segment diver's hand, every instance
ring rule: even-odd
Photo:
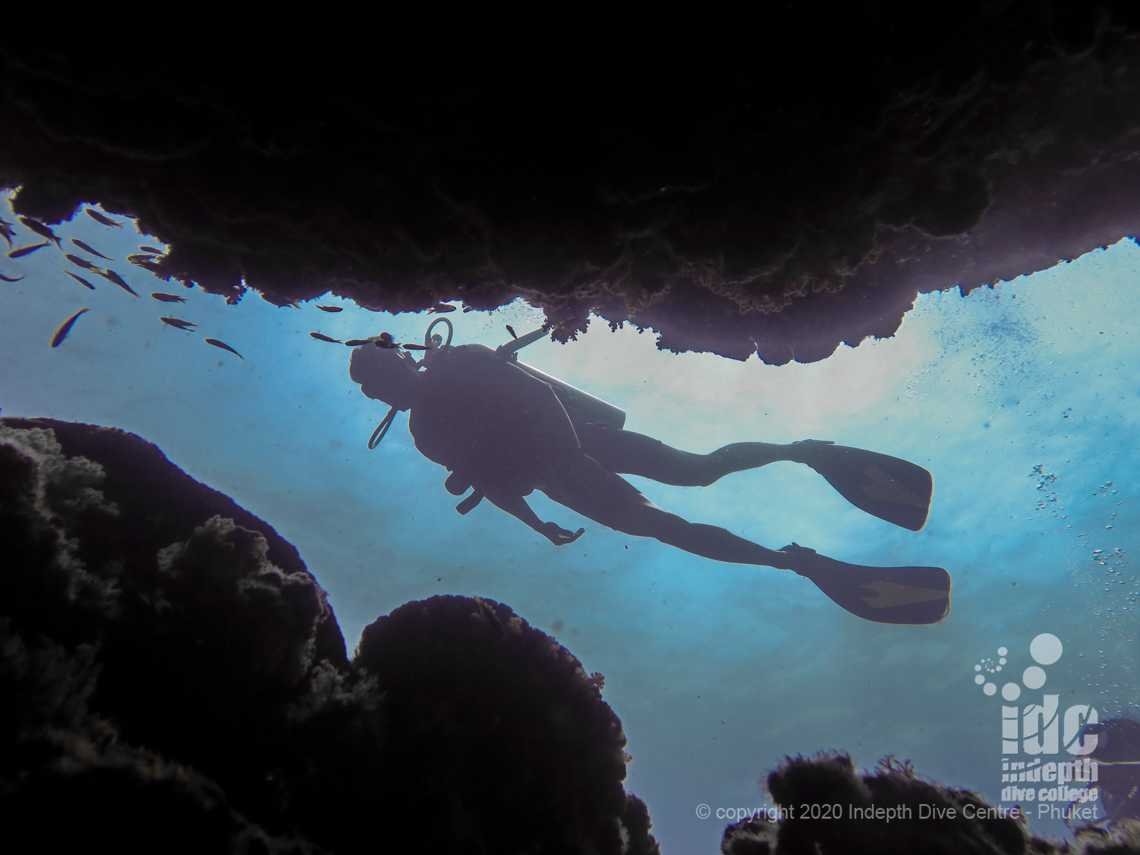
[[[544,522],[539,531],[556,546],[566,545],[575,541],[584,533],[584,528],[579,528],[575,533],[565,529],[552,522]]]

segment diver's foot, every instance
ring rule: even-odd
[[[848,564],[819,554],[792,542],[777,553],[785,557],[790,569],[814,583],[828,598],[852,614],[865,619],[881,623],[916,625],[938,623],[950,610],[951,580],[946,570],[936,567],[879,567]]]
[[[912,462],[885,454],[819,440],[804,440],[788,445],[790,458],[808,466],[824,477],[843,497],[860,509],[893,524],[915,531],[922,530],[929,512],[933,493],[933,479],[929,471]]]
[[[809,576],[826,571],[839,569],[840,563],[818,553],[813,549],[801,546],[794,542],[778,550],[779,554],[786,557],[781,569],[789,569],[801,575]]]

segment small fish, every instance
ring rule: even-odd
[[[12,237],[16,236],[12,224],[0,218],[0,234],[6,241],[10,249],[13,245]]]
[[[83,241],[73,238],[71,242],[84,251],[103,259],[107,260],[111,260],[109,257],[100,252],[90,245]]]
[[[513,340],[518,338],[517,334],[511,325],[507,324],[506,329],[511,336]]]
[[[37,244],[23,246],[9,251],[8,257],[14,259],[22,258],[50,245],[49,241]]]
[[[120,228],[122,224],[114,220],[91,208],[84,209],[87,214],[98,222],[109,227]]]
[[[95,272],[99,272],[100,268],[84,258],[75,255],[65,254],[65,258],[72,263],[82,268]]]
[[[27,228],[45,238],[53,242],[58,246],[61,246],[61,240],[49,226],[39,221],[29,217],[19,215],[18,219]]]
[[[115,284],[135,297],[139,296],[129,284],[116,272],[110,268],[97,271],[102,276]]]
[[[210,338],[206,338],[205,342],[210,345],[226,350],[242,359],[244,359],[241,354],[227,344],[217,339]]]
[[[128,262],[160,275],[162,271],[158,263],[153,256],[137,254],[132,254],[125,257]]]
[[[314,339],[325,342],[342,344],[341,340],[333,338],[319,332],[310,332],[310,336]]]
[[[405,344],[401,346],[406,350],[413,351],[427,351],[432,349],[424,345],[418,344]]]
[[[151,246],[143,245],[138,248],[147,253],[158,255],[162,255],[165,251],[161,249]]]
[[[66,271],[68,275],[85,287],[91,290],[96,290],[94,285],[92,284],[86,279],[70,271]]]
[[[355,347],[365,345],[371,343],[373,339],[351,339],[343,342],[346,346]]]
[[[386,349],[391,349],[398,348],[399,344],[395,341],[390,333],[386,332],[382,332],[374,342],[376,346]]]
[[[161,292],[152,292],[151,297],[159,301],[170,303],[185,303],[187,298]]]
[[[81,308],[61,324],[55,332],[49,345],[53,348],[59,347],[67,337],[80,316],[89,311],[89,308]]]
[[[11,277],[1,274],[0,275],[0,280],[11,283],[20,281],[25,277],[23,276]]]
[[[184,331],[192,331],[198,324],[174,317],[167,316],[163,316],[159,319],[166,324]]]
[[[456,307],[447,304],[439,303],[427,309],[429,313],[448,313],[456,311]]]
[[[325,312],[333,313],[337,313],[343,311],[342,307],[337,306],[323,305],[317,305],[317,308]]]

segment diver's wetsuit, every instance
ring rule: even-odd
[[[606,468],[617,473],[638,475],[663,483],[679,486],[708,486],[727,474],[777,461],[794,459],[794,450],[787,446],[755,442],[731,444],[706,454],[691,453],[674,448],[654,438],[624,429],[615,430],[604,424],[587,423],[577,426],[582,449]]]
[[[691,454],[611,423],[604,404],[598,409],[559,382],[542,380],[541,372],[520,367],[510,354],[544,334],[538,330],[496,351],[477,345],[431,347],[420,364],[385,335],[355,346],[349,370],[365,395],[386,402],[391,408],[368,444],[373,447],[398,411],[410,410],[410,430],[420,452],[452,471],[444,485],[456,496],[473,490],[456,508],[463,514],[486,498],[559,546],[573,542],[584,530],[573,532],[539,518],[524,499],[534,490],[606,526],[631,535],[651,537],[694,554],[720,561],[787,568],[809,579],[832,600],[852,614],[881,623],[928,624],[944,619],[950,607],[951,579],[942,567],[864,567],[837,561],[793,543],[776,552],[717,527],[689,522],[652,504],[620,474],[635,474],[673,485],[707,485],[729,473],[785,459],[809,466],[853,505],[887,522],[917,531],[925,524],[933,492],[933,476],[921,466],[889,455],[813,439],[782,445],[752,442],[728,445],[707,454]]]
[[[428,458],[447,467],[490,496],[492,492],[525,495],[547,482],[564,459],[580,456],[582,450],[574,426],[551,387],[482,345],[461,345],[429,354],[419,396],[410,411],[409,429],[419,450]]]
[[[532,376],[490,349],[479,345],[463,345],[431,353],[420,397],[412,406],[409,427],[419,451],[454,472],[448,489],[469,485],[556,543],[570,542],[576,536],[538,519],[523,498],[535,489],[598,523],[632,535],[652,537],[690,552],[721,561],[788,567],[787,556],[739,537],[717,526],[691,523],[654,505],[617,473],[635,474],[673,485],[706,485],[731,472],[755,467],[780,459],[794,459],[793,447],[743,442],[703,455],[676,450],[648,436],[590,423],[573,423],[550,385]]]

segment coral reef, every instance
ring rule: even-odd
[[[572,653],[499,602],[443,595],[406,604],[368,626],[351,661],[323,591],[297,554],[267,523],[182,472],[151,444],[123,431],[54,421],[7,419],[0,423],[0,664],[0,801],[10,839],[33,840],[44,852],[95,847],[124,852],[345,853],[391,851],[657,855],[646,806],[623,788],[628,757],[621,722],[601,696],[602,675],[587,673]],[[1034,838],[1019,818],[996,814],[974,794],[920,779],[908,764],[891,763],[861,775],[843,755],[790,759],[767,779],[768,791],[779,806],[827,805],[912,811],[909,819],[813,818],[807,814],[739,822],[724,834],[724,855],[824,853],[1070,853],[1083,855],[1140,852],[1140,831],[1130,818],[1103,829],[1081,829],[1071,846]],[[1104,760],[1132,757],[1134,723],[1104,723]],[[1130,767],[1119,766],[1117,795],[1129,809]],[[919,818],[919,804],[943,811],[937,818]]]
[[[103,842],[117,851],[374,852],[378,841],[398,848],[412,841],[428,851],[656,853],[644,804],[624,791],[625,737],[598,684],[566,649],[496,602],[454,597],[409,604],[371,625],[351,663],[326,596],[297,554],[268,524],[181,472],[153,446],[123,431],[54,421],[8,419],[0,422],[0,539],[6,551],[0,597],[0,808],[50,851]]]
[[[480,38],[463,45],[377,43],[342,33],[324,48],[308,39],[303,63],[289,43],[210,30],[209,45],[225,62],[186,62],[201,49],[188,32],[181,51],[170,32],[155,40],[69,44],[56,32],[46,49],[16,31],[0,41],[0,186],[20,187],[19,212],[56,223],[89,201],[140,219],[143,228],[173,245],[156,269],[234,298],[248,283],[281,305],[333,291],[377,310],[421,310],[449,297],[486,310],[521,296],[544,308],[562,338],[584,327],[589,313],[657,330],[663,347],[782,362],[819,360],[843,343],[892,334],[917,293],[957,286],[967,289],[1042,269],[1140,230],[1140,166],[1134,156],[1140,98],[1137,6],[1122,0],[965,2],[929,8],[888,0],[811,10],[799,4],[770,4],[738,43],[709,33],[717,60],[695,62],[689,28],[679,40],[590,34],[591,58],[561,55],[545,34],[498,49]]]
[[[769,775],[766,786],[777,807],[770,815],[746,819],[726,828],[722,843],[722,855],[798,855],[812,853],[896,855],[1029,855],[1123,855],[1140,852],[1140,823],[1125,822],[1108,829],[1080,828],[1072,845],[1045,840],[1030,834],[1023,815],[993,807],[973,793],[921,779],[909,765],[888,761],[872,772],[858,773],[847,755],[829,754],[811,758],[792,757]]]

